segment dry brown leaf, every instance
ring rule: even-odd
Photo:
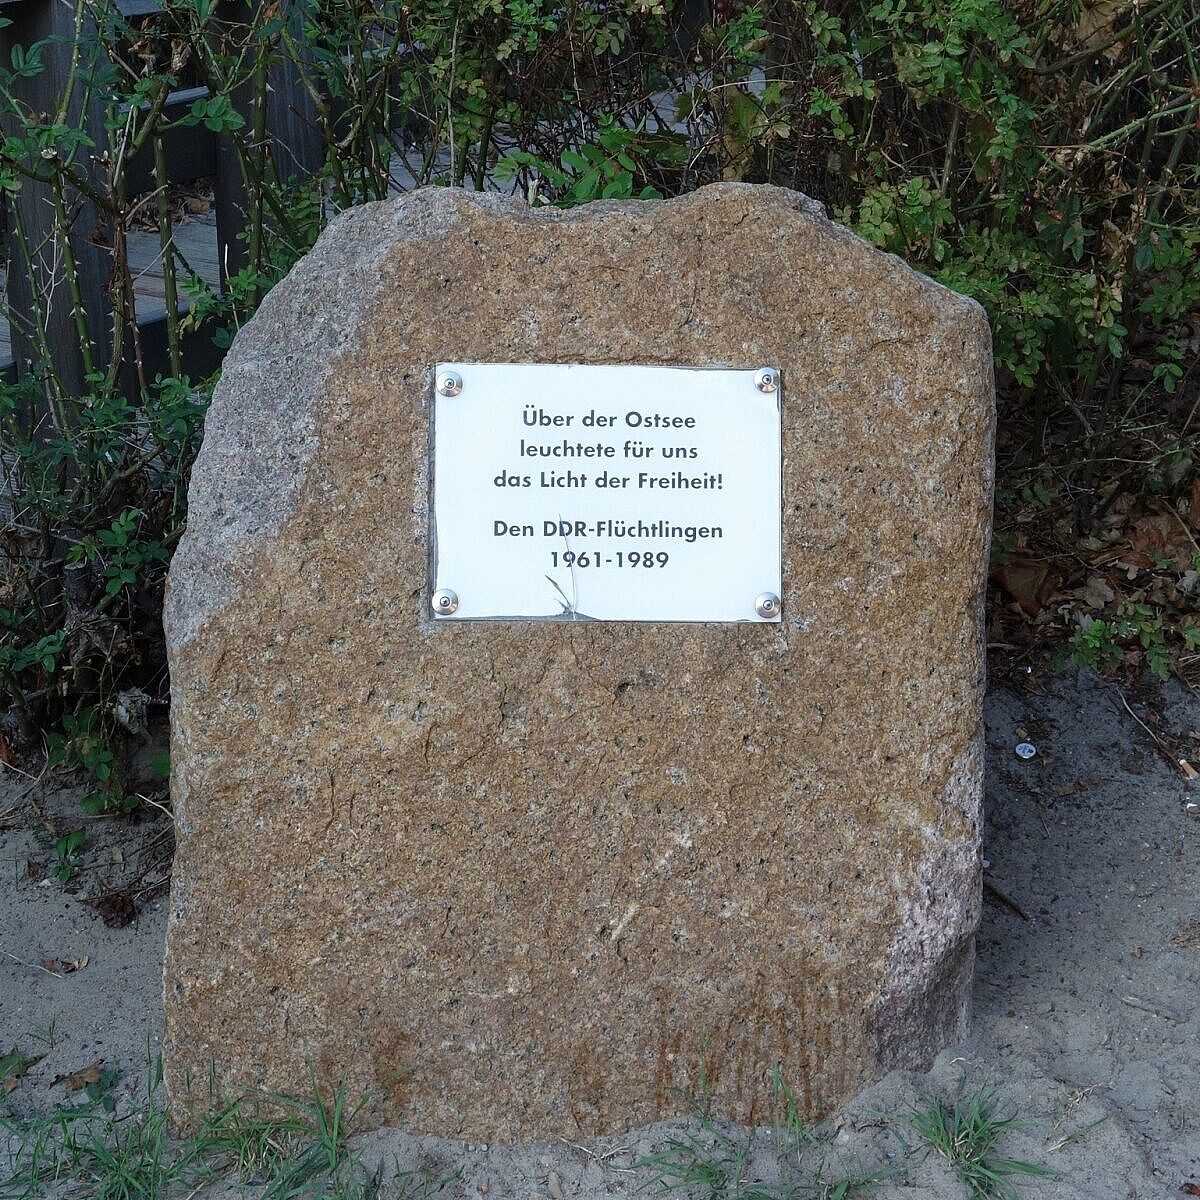
[[[136,909],[131,899],[126,895],[116,890],[112,890],[86,902],[96,910],[102,918],[105,925],[111,928],[121,928],[131,923],[136,918]]]
[[[61,964],[63,969],[64,974],[72,973],[81,970],[87,966],[89,961],[89,957],[85,955],[76,959],[68,960],[63,960]]]
[[[993,577],[1016,602],[1023,613],[1032,618],[1040,613],[1059,586],[1060,578],[1049,563],[1029,560],[1014,560],[993,569]]]
[[[1144,567],[1156,565],[1155,559],[1169,558],[1181,571],[1189,565],[1193,550],[1190,538],[1180,519],[1172,513],[1157,513],[1140,518],[1134,525],[1128,541],[1134,560]]]
[[[41,963],[42,967],[49,972],[58,975],[67,975],[83,969],[87,965],[89,960],[88,955],[73,959],[43,959]]]
[[[0,1055],[0,1085],[3,1089],[3,1094],[8,1095],[14,1090],[30,1068],[42,1059],[42,1055],[27,1057],[14,1047],[8,1054]]]
[[[1078,594],[1080,599],[1090,608],[1097,611],[1101,610],[1115,599],[1116,594],[1101,575],[1092,575],[1088,580],[1086,584]]]
[[[1064,797],[1081,793],[1086,790],[1085,786],[1082,781],[1076,781],[1074,784],[1055,786],[1052,790],[1055,795],[1060,797]]]
[[[51,1086],[55,1086],[61,1083],[65,1084],[68,1091],[79,1091],[91,1084],[99,1083],[103,1072],[103,1060],[97,1059],[96,1061],[72,1073],[56,1077],[52,1082]]]
[[[1083,9],[1073,31],[1074,40],[1084,49],[1099,51],[1103,46],[1105,55],[1114,61],[1120,58],[1128,38],[1110,46],[1105,45],[1115,33],[1118,20],[1130,5],[1130,0],[1097,0]]]

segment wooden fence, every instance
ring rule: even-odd
[[[58,280],[62,252],[49,187],[27,182],[7,203],[17,209],[6,221],[9,263],[20,262],[11,216],[18,216],[34,260],[26,269],[8,271],[6,282],[10,348],[7,358],[0,357],[0,368],[11,381],[29,371],[33,348],[27,335],[35,305],[40,303],[55,372],[66,387],[82,392],[83,376],[71,303],[45,303]],[[151,148],[145,145],[127,166],[126,185],[130,198],[162,186],[211,178],[215,197],[215,227],[204,224],[192,233],[193,250],[215,286],[246,263],[244,243],[238,237],[246,222],[246,191],[232,139],[213,133],[201,124],[165,130],[166,179],[157,179]],[[0,0],[0,15],[12,22],[0,31],[0,57],[9,62],[13,46],[27,47],[45,39],[43,72],[18,81],[18,98],[36,111],[53,112],[60,103],[66,82],[76,18],[76,0]],[[116,268],[112,251],[97,228],[95,207],[81,202],[72,225],[71,246],[78,269],[83,307],[92,344],[106,362],[111,348],[111,288]],[[272,77],[267,129],[282,174],[307,174],[319,169],[324,144],[311,119],[310,100],[286,66]],[[155,288],[143,286],[138,296],[137,315],[146,374],[169,373],[165,307]],[[215,368],[220,357],[209,336],[192,334],[184,345],[185,369],[195,377]],[[102,109],[98,101],[86,110],[68,111],[68,119],[85,129],[101,150],[107,145]],[[180,116],[207,91],[201,87],[172,93],[165,112],[168,121]],[[155,0],[118,0],[117,6],[127,18],[150,15],[160,7]],[[251,5],[244,0],[225,0],[225,17],[235,21],[243,13],[249,22]],[[142,263],[141,279],[153,279],[152,264]],[[248,96],[233,95],[235,107],[246,107]],[[196,238],[209,240],[208,248],[200,248]]]

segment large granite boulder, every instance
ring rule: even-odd
[[[980,893],[982,610],[992,479],[993,397],[989,332],[983,310],[831,224],[818,204],[785,189],[721,184],[674,201],[603,203],[564,212],[453,190],[424,190],[341,214],[237,337],[218,387],[191,487],[189,524],[171,569],[166,621],[172,674],[173,786],[179,834],[166,962],[166,1073],[175,1111],[205,1100],[210,1065],[221,1088],[307,1089],[307,1073],[372,1094],[369,1119],[449,1135],[501,1141],[624,1130],[679,1112],[702,1067],[716,1112],[749,1123],[765,1115],[770,1071],[778,1066],[810,1114],[821,1114],[893,1066],[919,1066],[965,1030]],[[434,364],[448,361],[780,366],[783,379],[783,621],[778,624],[435,622],[429,609],[430,423]]]

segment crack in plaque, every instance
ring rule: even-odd
[[[571,553],[573,557],[569,565],[571,576],[572,597],[568,597],[558,582],[548,574],[544,576],[558,594],[562,608],[562,616],[572,620],[593,620],[588,615],[581,612],[578,606],[578,580],[573,553],[568,536],[561,533],[565,523],[560,511],[558,517],[560,534],[564,545],[564,553]]]

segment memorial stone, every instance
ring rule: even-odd
[[[777,1068],[815,1117],[894,1067],[919,1067],[965,1031],[980,892],[982,613],[992,480],[993,398],[989,330],[982,309],[830,223],[818,204],[788,190],[724,183],[669,202],[604,202],[565,212],[451,189],[425,189],[342,213],[236,337],[217,390],[191,483],[189,524],[171,569],[166,617],[172,681],[173,787],[178,833],[166,962],[166,1080],[176,1114],[205,1103],[210,1067],[219,1089],[307,1090],[308,1074],[372,1098],[362,1121],[488,1141],[587,1136],[639,1127],[683,1110],[703,1073],[715,1113],[749,1123],[768,1118],[769,1077]]]

